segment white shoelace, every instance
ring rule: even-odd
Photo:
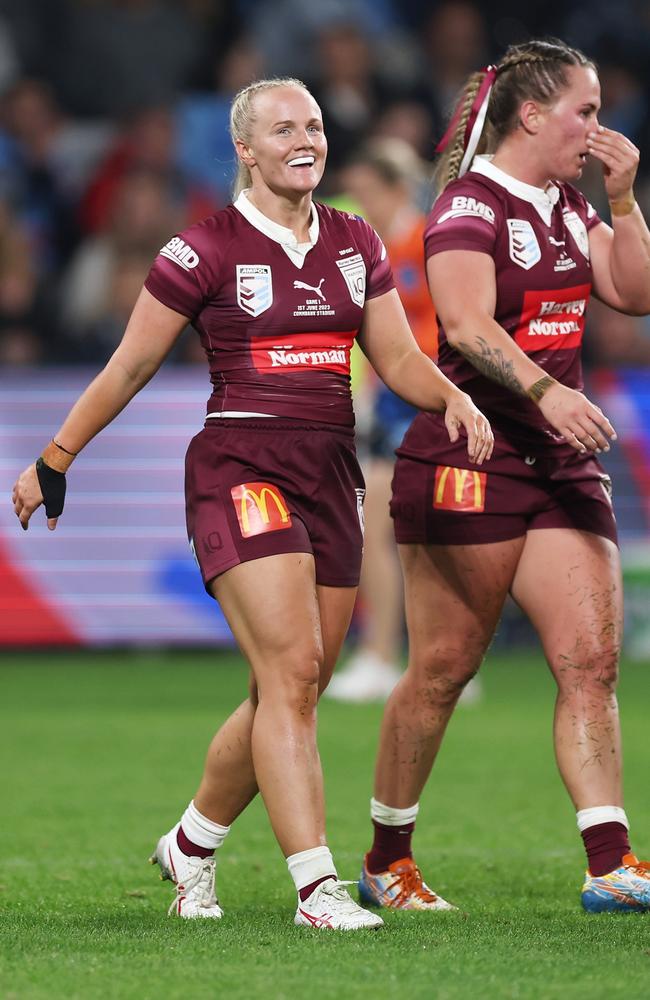
[[[337,901],[338,908],[348,913],[356,912],[361,908],[352,898],[345,887],[349,885],[355,885],[358,883],[354,880],[332,880],[321,884],[320,889],[321,893],[331,897]]]
[[[214,889],[216,870],[216,861],[214,857],[209,857],[196,864],[187,863],[192,873],[182,884],[176,884],[176,898],[169,907],[168,914],[176,910],[181,897],[187,898],[191,891],[193,899],[200,907],[209,908],[218,905]]]

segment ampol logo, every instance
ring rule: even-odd
[[[267,532],[291,528],[291,516],[286,502],[280,490],[275,486],[266,482],[251,482],[237,485],[231,488],[231,495],[236,512],[242,536],[246,538]]]
[[[236,295],[238,305],[251,316],[256,317],[268,309],[273,304],[272,274],[270,265],[236,265]]]
[[[433,508],[459,512],[482,512],[485,507],[485,497],[487,482],[487,474],[482,472],[445,466],[437,466],[435,478],[433,496]]]

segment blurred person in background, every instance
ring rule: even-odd
[[[369,34],[362,24],[346,18],[324,25],[316,35],[314,67],[311,76],[311,87],[322,109],[328,131],[329,163],[328,185],[341,187],[335,174],[355,148],[361,145],[370,133],[376,116],[389,100],[396,100],[398,95],[386,83],[379,72]]]
[[[389,509],[395,452],[417,411],[368,372],[370,417],[362,448],[367,454],[363,465],[366,484],[364,554],[359,592],[361,624],[355,653],[344,669],[336,673],[326,691],[327,697],[356,703],[386,698],[400,678],[404,627],[403,604],[403,582]],[[420,207],[424,191],[429,192],[429,180],[425,167],[409,145],[395,138],[371,141],[352,158],[339,177],[343,188],[383,240],[391,263],[395,284],[419,348],[435,361],[437,355],[437,322],[424,270],[423,237],[426,218]],[[475,700],[479,692],[477,678],[463,692],[466,701]]]
[[[82,116],[98,115],[117,120],[133,114],[144,108],[171,104],[182,90],[190,83],[195,67],[204,55],[204,43],[210,36],[205,31],[205,11],[190,3],[171,3],[166,0],[101,0],[97,2],[70,0],[64,6],[57,24],[57,39],[49,54],[51,78],[62,102],[74,114]]]
[[[378,112],[373,123],[370,139],[393,139],[406,143],[425,163],[433,158],[432,136],[434,132],[433,116],[426,103],[415,97],[408,99],[394,100]],[[423,209],[430,207],[430,192],[422,190],[417,204]]]
[[[365,538],[359,595],[361,603],[361,625],[356,652],[344,670],[337,672],[327,689],[327,695],[339,700],[366,701],[386,698],[401,675],[400,665],[403,640],[403,612],[402,579],[388,506],[396,448],[417,411],[368,372],[365,379],[370,397],[370,423],[365,444],[368,454],[363,465],[367,491],[364,506]],[[382,239],[390,259],[396,286],[420,349],[435,361],[437,353],[437,324],[426,281],[422,245],[425,217],[418,206],[426,179],[424,167],[409,145],[396,139],[371,142],[352,157],[340,174],[340,184]]]
[[[186,93],[179,99],[175,110],[177,126],[177,161],[185,176],[192,182],[212,195],[216,206],[221,207],[229,202],[237,167],[237,161],[228,132],[230,108],[234,95],[255,79],[263,78],[266,70],[264,53],[257,47],[249,34],[238,36],[226,52],[213,61],[211,87]]]
[[[410,848],[420,799],[460,692],[481,665],[509,593],[535,626],[557,687],[553,742],[560,773],[575,808],[589,865],[580,895],[586,911],[650,910],[650,864],[639,862],[630,849],[627,817],[623,807],[621,743],[616,689],[622,629],[622,580],[609,478],[596,458],[616,435],[605,415],[582,394],[581,345],[589,293],[622,313],[638,315],[650,312],[650,234],[632,192],[640,154],[622,134],[599,125],[600,87],[595,67],[582,53],[559,42],[532,41],[509,49],[499,63],[470,76],[442,144],[445,151],[438,168],[439,192],[425,230],[427,273],[440,324],[440,365],[486,412],[495,427],[495,449],[487,472],[477,470],[447,442],[435,414],[418,414],[398,451],[391,507],[404,575],[409,643],[409,667],[388,700],[383,720],[371,810],[375,840],[363,863],[360,900],[399,909],[447,909],[449,905],[426,886]],[[574,186],[589,155],[599,162],[613,222],[608,227]]]
[[[103,358],[117,346],[149,268],[151,259],[166,242],[169,234],[185,227],[190,221],[183,207],[171,197],[166,177],[154,169],[137,167],[122,175],[112,193],[105,224],[81,242],[61,280],[60,291],[60,307],[71,360],[86,362]],[[130,286],[133,294],[130,303],[125,289]],[[115,282],[121,293],[115,297]],[[132,274],[131,282],[126,282],[126,274]]]
[[[611,369],[622,366],[643,367],[650,367],[650,323],[647,317],[630,316],[612,309],[603,303],[596,300],[591,304],[586,336],[584,361],[586,368],[599,368]]]
[[[103,123],[74,121],[66,115],[58,104],[49,85],[39,80],[23,78],[4,94],[0,106],[0,183],[30,235],[32,250],[40,274],[55,274],[68,260],[80,236],[77,215],[78,201],[96,164],[105,151],[113,133],[112,127]]]
[[[373,47],[395,35],[399,30],[399,13],[393,0],[320,0],[316,3],[306,3],[302,0],[236,0],[241,22],[249,27],[255,46],[265,55],[267,70],[271,75],[289,72],[312,78],[317,60],[318,40],[322,31],[333,25],[347,23],[362,27]]]
[[[32,258],[29,235],[13,213],[7,201],[0,199],[0,364],[6,366],[34,365],[45,361],[54,353],[57,325],[53,320],[51,307],[43,281],[39,277]]]
[[[179,163],[177,125],[172,109],[165,106],[144,109],[135,114],[122,129],[117,132],[111,145],[91,176],[81,201],[79,212],[80,224],[85,232],[90,233],[103,230],[109,223],[123,180],[128,173],[141,170],[156,174],[165,185],[169,202],[177,207],[187,223],[198,220],[215,209],[214,200],[210,192],[185,174]]]
[[[151,859],[177,887],[170,911],[185,919],[222,917],[215,892],[215,849],[222,844],[232,823],[260,791],[299,896],[295,922],[300,926],[347,930],[379,927],[383,921],[354,902],[338,877],[326,839],[323,781],[316,739],[316,703],[334,667],[351,618],[361,566],[363,479],[354,450],[354,417],[350,388],[350,350],[356,337],[379,375],[414,405],[442,411],[450,440],[462,438],[471,460],[481,464],[491,452],[492,430],[466,394],[451,384],[416,346],[395,288],[384,247],[373,229],[359,217],[312,203],[312,194],[323,174],[327,150],[320,109],[302,83],[293,79],[257,82],[239,93],[232,104],[231,133],[240,163],[236,203],[169,239],[156,259],[132,313],[122,341],[105,368],[81,396],[40,458],[21,475],[13,490],[14,510],[25,530],[33,512],[44,501],[49,528],[54,530],[65,499],[65,473],[76,455],[148,383],[190,320],[200,334],[214,385],[204,430],[193,438],[186,459],[187,533],[207,590],[218,602],[251,669],[250,695],[218,731],[211,744],[199,790],[178,823],[160,839]]]
[[[435,125],[435,134],[442,135],[443,126],[462,86],[474,66],[483,64],[488,46],[486,23],[481,8],[470,0],[445,0],[435,6],[423,25],[421,34],[424,54],[423,81],[425,94],[428,100]]]

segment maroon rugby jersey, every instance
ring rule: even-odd
[[[558,183],[546,191],[524,184],[497,168],[486,157],[476,157],[470,172],[448,186],[434,204],[425,229],[425,258],[447,250],[469,250],[489,254],[495,261],[497,292],[495,318],[525,353],[557,380],[580,391],[583,386],[580,351],[592,281],[588,231],[601,221],[582,195],[569,184]],[[439,365],[449,378],[468,392],[490,420],[518,449],[556,453],[557,448],[572,450],[549,425],[535,404],[480,374],[460,353],[450,346],[441,325],[440,334]]]
[[[208,413],[243,411],[353,426],[354,420],[350,387],[350,350],[362,322],[364,302],[395,287],[381,239],[367,223],[356,216],[315,204],[309,235],[314,245],[302,258],[294,234],[261,215],[242,194],[236,206],[232,205],[174,237],[161,249],[144,284],[161,303],[189,318],[199,334],[208,358],[213,391],[208,403]]]

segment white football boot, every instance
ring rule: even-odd
[[[351,898],[345,886],[356,883],[344,882],[331,878],[319,884],[304,902],[299,900],[294,922],[297,926],[312,927],[318,929],[351,930],[368,929],[377,929],[383,925],[383,921],[379,916],[364,909]]]
[[[149,859],[150,864],[159,864],[161,880],[170,880],[176,886],[176,896],[168,910],[169,917],[173,913],[183,918],[220,918],[224,915],[215,894],[216,861],[214,857],[205,858],[189,857],[182,853],[177,843],[177,833],[180,826],[180,821],[169,833],[161,837],[153,854]]]
[[[362,652],[352,657],[341,671],[335,674],[324,693],[327,697],[344,702],[361,703],[386,700],[401,677],[403,672],[395,665],[387,662],[372,652]]]

